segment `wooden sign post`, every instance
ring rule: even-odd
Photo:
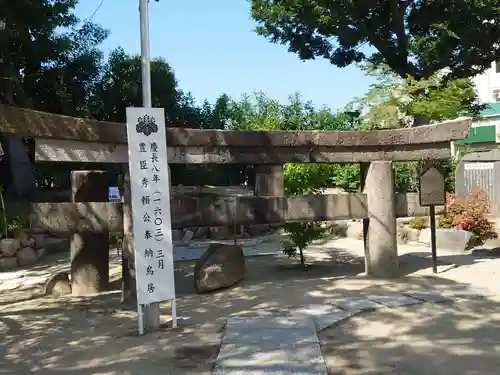
[[[434,164],[429,164],[421,172],[419,178],[419,197],[421,206],[428,206],[430,209],[430,216],[431,248],[433,264],[433,272],[437,274],[437,262],[436,237],[435,206],[445,205],[446,201],[445,176],[440,167]]]

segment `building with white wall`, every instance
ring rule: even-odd
[[[489,103],[500,102],[500,61],[498,62],[493,62],[490,68],[480,75],[473,78],[474,83],[481,103]]]
[[[496,147],[500,142],[500,61],[492,63],[491,67],[483,73],[473,78],[480,103],[486,105],[485,109],[481,112],[481,118],[473,122],[470,132],[468,137],[461,141],[452,143],[452,154],[455,155],[455,145],[468,145],[469,149],[476,147],[482,148],[487,147]]]

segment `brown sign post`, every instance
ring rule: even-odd
[[[440,206],[445,204],[446,200],[445,175],[439,166],[434,164],[430,164],[423,168],[419,177],[419,193],[420,205],[429,207],[430,211],[431,253],[432,251],[433,268],[433,272],[437,274],[437,261],[436,238],[435,206]]]

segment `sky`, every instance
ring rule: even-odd
[[[356,67],[338,68],[323,60],[300,61],[296,54],[288,52],[285,46],[274,44],[252,31],[256,24],[250,17],[250,7],[247,0],[162,0],[150,2],[150,44],[152,57],[163,57],[172,67],[181,89],[192,94],[200,104],[205,98],[212,102],[223,92],[237,100],[242,94],[262,91],[272,98],[285,101],[291,93],[300,92],[304,100],[310,100],[317,106],[327,105],[334,110],[342,108],[355,97],[363,95],[368,89],[373,80]],[[92,21],[110,30],[111,34],[102,47],[106,53],[121,45],[127,53],[140,53],[140,38],[138,0],[81,0],[75,11],[79,19]]]

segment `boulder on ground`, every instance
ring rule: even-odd
[[[219,227],[210,227],[209,230],[210,234],[210,238],[214,240],[222,240],[229,239],[233,237],[232,230],[232,228],[217,226]]]
[[[17,259],[20,266],[27,266],[36,263],[38,257],[36,252],[33,248],[29,247],[24,247],[19,250],[16,254]]]
[[[468,250],[471,246],[473,241],[474,235],[473,233],[464,230],[453,228],[436,228],[436,245],[439,250],[439,248],[461,252]],[[422,230],[419,237],[419,242],[427,244],[430,244],[430,228],[425,228],[427,229]]]
[[[70,248],[70,243],[69,238],[46,237],[45,237],[43,241],[43,246],[39,246],[45,248],[47,254],[51,254],[65,252],[69,252]],[[37,246],[38,248],[38,243]]]
[[[349,222],[348,220],[340,220],[336,221],[333,221],[328,223],[327,225],[329,233],[339,237],[347,237],[347,233]]]
[[[197,292],[202,293],[213,291],[220,289],[229,287],[237,283],[243,279],[246,273],[246,265],[243,250],[240,246],[234,245],[229,245],[218,243],[212,243],[197,262],[194,269],[194,276],[195,288]]]
[[[189,230],[186,230],[183,236],[182,241],[184,242],[191,241],[193,238],[195,234],[193,230],[187,229]]]
[[[44,295],[48,295],[57,296],[67,295],[71,294],[71,286],[69,276],[67,272],[60,272],[53,275],[49,278],[47,280],[44,287]]]
[[[41,234],[34,234],[33,236],[35,244],[34,247],[36,249],[43,248],[45,245],[45,235]]]
[[[269,231],[269,226],[266,224],[257,224],[255,225],[251,225],[245,226],[245,230],[251,237],[255,237],[263,235],[268,233]]]
[[[16,269],[18,265],[17,258],[15,257],[0,257],[0,271],[6,271]]]
[[[4,239],[0,240],[0,251],[4,256],[9,257],[14,256],[19,248],[21,247],[20,242],[18,239],[8,238],[9,239]]]
[[[197,239],[206,238],[209,234],[209,228],[207,227],[200,227],[198,228],[197,228],[194,236],[193,239]]]
[[[173,229],[172,232],[172,240],[175,241],[181,241],[183,237],[183,234],[182,229]]]
[[[35,239],[29,235],[27,229],[17,228],[13,231],[12,236],[13,238],[18,239],[20,243],[20,247],[31,247],[35,246]]]
[[[349,221],[347,224],[347,229],[346,234],[348,238],[356,239],[358,240],[363,239],[363,222],[361,221]]]
[[[401,227],[397,228],[398,239],[398,243],[403,244],[405,244],[409,242],[416,242],[419,240],[420,230],[403,226],[404,227]]]

